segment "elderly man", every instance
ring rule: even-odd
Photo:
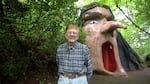
[[[88,81],[91,77],[93,72],[92,63],[88,47],[85,45],[78,42],[77,42],[79,35],[79,30],[77,26],[70,24],[72,25],[67,26],[66,31],[65,38],[66,36],[67,42],[64,43],[59,46],[57,50],[57,55],[56,59],[58,67],[58,76],[59,74],[58,84],[88,84]]]

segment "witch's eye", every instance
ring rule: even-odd
[[[90,22],[89,20],[89,24],[96,24],[100,21],[95,20],[91,20]]]
[[[85,21],[84,25],[91,24],[97,24],[101,21],[99,20],[88,20],[86,21]]]

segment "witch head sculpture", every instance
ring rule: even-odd
[[[108,6],[101,6],[97,3],[93,3],[87,6],[86,5],[86,9],[83,9],[80,16],[80,26],[82,26],[83,27],[86,34],[85,42],[87,45],[89,47],[92,58],[93,66],[94,71],[110,75],[120,75],[127,76],[127,74],[121,64],[119,56],[118,48],[116,39],[117,35],[116,33],[116,29],[119,28],[125,29],[126,27],[125,25],[121,23],[114,20],[114,16],[112,12]]]

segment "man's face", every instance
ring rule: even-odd
[[[69,43],[73,44],[74,43],[78,40],[78,36],[79,30],[78,30],[74,28],[70,28],[72,29],[68,29],[66,32],[65,36],[68,42]]]

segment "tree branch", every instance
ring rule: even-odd
[[[117,0],[115,0],[116,7],[122,12],[125,16],[135,27],[149,35],[150,35],[150,33],[141,28],[134,22],[133,21],[130,17],[128,17],[125,13],[119,6]]]

